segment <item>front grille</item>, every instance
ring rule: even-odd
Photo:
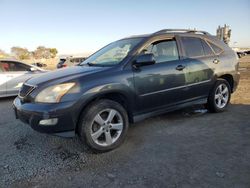
[[[21,88],[20,89],[19,93],[19,97],[23,98],[30,94],[35,88],[35,86],[32,86],[27,84],[23,84]]]

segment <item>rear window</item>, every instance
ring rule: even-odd
[[[67,60],[65,59],[61,59],[60,58],[59,63],[63,63]]]
[[[201,39],[204,50],[206,56],[210,56],[215,54],[214,53],[211,48],[207,43],[206,41],[202,40]]]
[[[219,47],[213,43],[212,43],[208,41],[207,41],[216,54],[220,54],[223,50]]]
[[[182,41],[186,56],[189,57],[196,57],[205,56],[204,50],[203,48],[201,39],[193,37],[182,37]]]

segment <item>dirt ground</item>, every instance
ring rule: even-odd
[[[46,64],[46,67],[42,67],[43,69],[48,70],[55,70],[58,62],[59,62],[59,58],[50,58],[52,59],[47,59],[33,60],[34,59],[28,60],[24,60],[25,63],[30,64],[35,63],[33,62],[38,62]]]
[[[250,104],[250,55],[249,55],[240,59],[240,69],[241,75],[239,87],[238,87],[236,92],[232,95],[231,102],[233,104]]]
[[[101,154],[95,154],[90,151],[80,142],[78,138],[68,139],[37,133],[28,126],[15,119],[12,110],[12,104],[13,98],[0,99],[0,187],[95,187],[167,187],[174,188],[183,187],[187,188],[200,187],[213,188],[217,187],[221,188],[225,187],[250,188],[250,60],[250,56],[240,59],[241,77],[239,88],[232,96],[231,104],[225,112],[215,114],[207,112],[203,106],[199,105],[145,120],[130,126],[126,140],[122,146],[110,152]]]

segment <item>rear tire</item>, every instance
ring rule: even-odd
[[[226,80],[222,79],[218,79],[216,82],[209,95],[208,100],[207,106],[210,112],[218,113],[219,112],[223,112],[226,108],[229,102],[230,102],[231,94],[231,88],[229,84]]]
[[[125,139],[129,124],[128,117],[126,110],[118,103],[114,101],[110,100],[103,99],[95,102],[91,104],[83,113],[80,119],[78,132],[82,141],[88,145],[91,149],[97,152],[104,152],[112,150],[116,148],[121,145],[121,144]]]

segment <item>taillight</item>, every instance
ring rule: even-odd
[[[62,67],[67,67],[67,65],[65,64],[63,64]]]

